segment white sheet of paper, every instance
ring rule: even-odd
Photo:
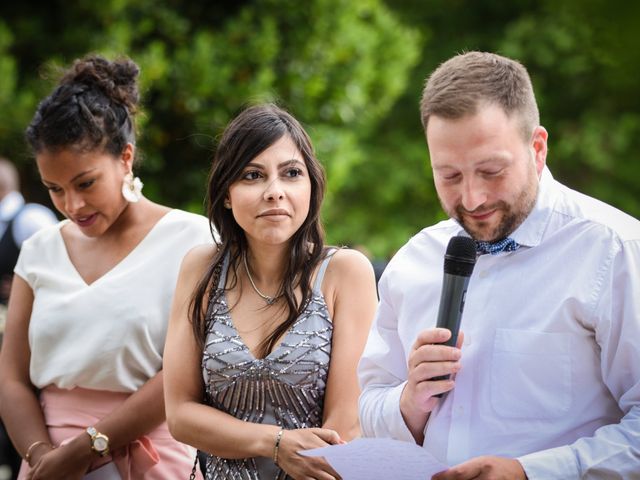
[[[443,464],[437,460],[428,452],[416,444],[391,439],[375,438],[358,438],[346,444],[330,446],[299,452],[304,455],[324,457],[338,473],[342,476],[343,480],[373,480],[377,479],[412,480],[419,479],[429,480],[434,474],[447,469],[447,465]]]

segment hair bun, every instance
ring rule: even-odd
[[[76,61],[61,80],[61,84],[76,84],[85,85],[90,88],[95,88],[100,90],[109,98],[126,106],[130,113],[134,113],[139,100],[137,80],[140,70],[136,63],[126,57],[110,61],[99,55],[90,55]]]

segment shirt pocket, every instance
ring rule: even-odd
[[[570,339],[569,334],[530,331],[510,329],[496,329],[491,369],[491,403],[497,415],[504,418],[533,419],[554,419],[562,416],[568,412],[572,402]]]

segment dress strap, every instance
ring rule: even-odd
[[[217,287],[219,289],[224,289],[226,283],[226,279],[229,265],[230,261],[230,253],[227,253],[224,258]]]
[[[333,248],[328,250],[326,257],[323,260],[318,271],[314,284],[313,289],[314,292],[319,293],[321,292],[321,287],[325,272],[332,257],[338,249]]]
[[[221,271],[216,290],[213,288],[209,294],[209,299],[206,314],[206,319],[207,329],[211,320],[213,312],[217,310],[217,306],[220,301],[219,297],[215,302],[214,299],[217,290],[224,289],[230,258],[228,253],[223,260]]]

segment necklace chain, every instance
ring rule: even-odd
[[[257,287],[250,273],[247,262],[246,252],[243,256],[243,261],[246,273],[251,285],[256,293],[266,302],[268,306],[273,305],[281,295],[271,296],[266,295],[261,292]]]

